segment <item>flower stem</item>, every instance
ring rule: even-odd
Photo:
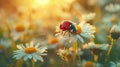
[[[114,39],[110,38],[111,40],[111,44],[109,49],[107,53],[107,58],[106,56],[105,63],[109,57],[111,51],[114,44]]]
[[[74,42],[73,46],[74,50],[73,62],[74,61],[75,62],[77,51],[78,46],[77,48],[77,42]]]
[[[98,55],[94,55],[94,61],[97,62],[98,60]]]
[[[70,67],[69,62],[68,60],[67,65],[69,67]]]
[[[32,62],[32,67],[35,67],[35,64],[33,59],[31,60]]]
[[[20,34],[20,38],[21,42],[24,42],[24,32],[21,32]]]

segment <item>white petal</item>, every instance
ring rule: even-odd
[[[33,41],[31,42],[30,43],[30,47],[33,47],[34,43]]]
[[[88,39],[90,39],[91,38],[89,34],[85,33],[81,33],[80,35]]]
[[[32,56],[37,60],[40,60],[42,63],[44,61],[42,57],[37,55]]]
[[[46,49],[48,48],[44,47],[43,48],[39,48],[38,51],[41,53],[46,52]]]
[[[42,63],[43,62],[44,62],[43,58],[40,56],[39,57]]]
[[[38,48],[39,47],[39,43],[38,42],[35,46],[35,48]]]
[[[18,54],[16,57],[16,59],[19,59],[23,57],[25,55],[23,54]]]
[[[40,60],[39,56],[35,54],[32,54],[33,58],[34,58],[36,59],[37,60],[35,61]]]
[[[37,61],[33,56],[33,60],[36,62]]]
[[[83,38],[79,35],[77,35],[78,38],[83,44],[84,42]]]
[[[25,62],[28,58],[27,54],[24,58],[24,60]]]
[[[29,53],[28,58],[31,59],[32,57],[31,53],[30,55]]]
[[[23,49],[21,45],[17,45],[17,48],[22,50]]]
[[[39,55],[48,55],[44,53],[42,54]]]
[[[17,50],[13,52],[15,53],[13,54],[19,54],[24,52],[21,50]]]
[[[75,35],[73,40],[76,42],[78,39],[77,35],[76,37]]]
[[[24,50],[25,48],[25,46],[23,44],[21,45]]]
[[[30,47],[29,46],[28,42],[27,44],[26,42],[26,48]]]

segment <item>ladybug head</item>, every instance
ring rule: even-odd
[[[66,31],[70,30],[70,27],[72,23],[69,21],[65,21],[60,25],[60,29],[64,31]]]

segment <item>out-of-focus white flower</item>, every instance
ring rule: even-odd
[[[93,6],[97,3],[97,0],[89,0],[87,1],[88,5]]]
[[[83,54],[83,51],[79,48],[76,49],[76,50],[72,47],[69,48],[69,53],[73,55],[74,55],[75,51],[76,52],[78,56]]]
[[[97,49],[104,50],[108,50],[109,44],[96,44],[93,42],[89,43],[88,44],[89,49]]]
[[[94,19],[94,18],[96,14],[94,13],[89,13],[87,14],[83,14],[81,18],[81,22],[84,22]]]
[[[120,24],[116,25],[118,24],[114,25],[113,25],[110,32],[116,32],[120,33],[120,25],[119,27]]]
[[[104,29],[109,30],[110,29],[112,25],[118,23],[119,21],[118,16],[116,15],[105,15],[102,19],[102,21],[105,25],[106,28]]]
[[[68,49],[64,49],[66,48],[62,49],[59,49],[57,55],[62,56],[60,57],[67,56],[69,53]]]
[[[14,51],[13,55],[15,55],[12,57],[18,59],[16,60],[23,58],[24,58],[24,62],[25,61],[29,59],[33,59],[36,63],[37,60],[40,60],[42,63],[44,61],[42,57],[43,56],[48,55],[44,52],[48,52],[46,50],[47,48],[40,45],[39,43],[35,44],[35,42],[31,41],[29,45],[27,42],[24,46],[23,44],[17,45],[17,47],[19,50]]]
[[[69,26],[68,24],[65,25],[64,23],[63,26],[62,30],[60,26],[62,25],[56,27],[56,30],[57,34],[56,35],[62,38],[66,38],[72,41],[77,41],[78,40],[82,43],[86,43],[90,41],[92,37],[93,39],[94,37],[95,29],[96,28],[91,25],[87,23],[79,23],[78,25],[72,22],[68,21],[70,24],[73,24]]]
[[[117,67],[120,67],[120,62],[117,62]]]
[[[28,32],[28,28],[29,24],[28,22],[24,22],[20,23],[14,23],[11,27],[11,35],[13,39],[13,40],[17,41],[16,40],[20,39],[22,33],[23,34],[24,34]]]
[[[94,42],[90,42],[89,44],[88,42],[88,49],[90,49],[93,55],[98,55],[103,51],[108,50],[109,46],[108,44],[95,44]]]
[[[118,39],[120,36],[120,24],[116,25],[113,25],[110,31],[111,37],[114,39]]]
[[[63,60],[68,61],[69,60],[68,57],[70,55],[69,50],[64,48],[65,49],[59,49],[57,53],[57,55],[59,55]]]
[[[110,66],[111,67],[116,67],[116,63],[112,61],[109,62]]]
[[[88,5],[93,6],[98,5],[103,6],[109,1],[105,0],[88,0]]]
[[[114,4],[111,3],[109,4],[105,7],[106,11],[111,12],[119,12],[120,10],[120,4],[116,4],[118,3]]]
[[[66,61],[70,61],[73,60],[74,54],[75,53],[77,54],[75,55],[79,55],[78,56],[82,54],[83,54],[83,53],[80,48],[76,49],[76,50],[72,47],[69,48],[59,49],[57,53],[57,55],[59,55],[62,59]]]
[[[9,40],[6,40],[0,39],[0,46],[4,46],[5,48],[9,48],[11,43]]]

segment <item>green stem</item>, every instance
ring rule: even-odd
[[[105,60],[106,62],[109,57],[111,51],[114,44],[114,39],[111,38],[111,44],[109,49],[107,53],[107,56]]]
[[[67,65],[69,67],[70,67],[69,62],[68,60]]]
[[[25,43],[25,33],[23,32],[20,33],[20,38],[21,42]]]
[[[76,42],[74,42],[73,46],[74,50],[73,61],[73,63],[74,67],[77,67],[75,66],[77,61],[76,57],[78,52],[78,43]],[[80,57],[77,59],[80,60]]]
[[[32,67],[35,67],[35,64],[33,59],[31,60],[32,62]]]

